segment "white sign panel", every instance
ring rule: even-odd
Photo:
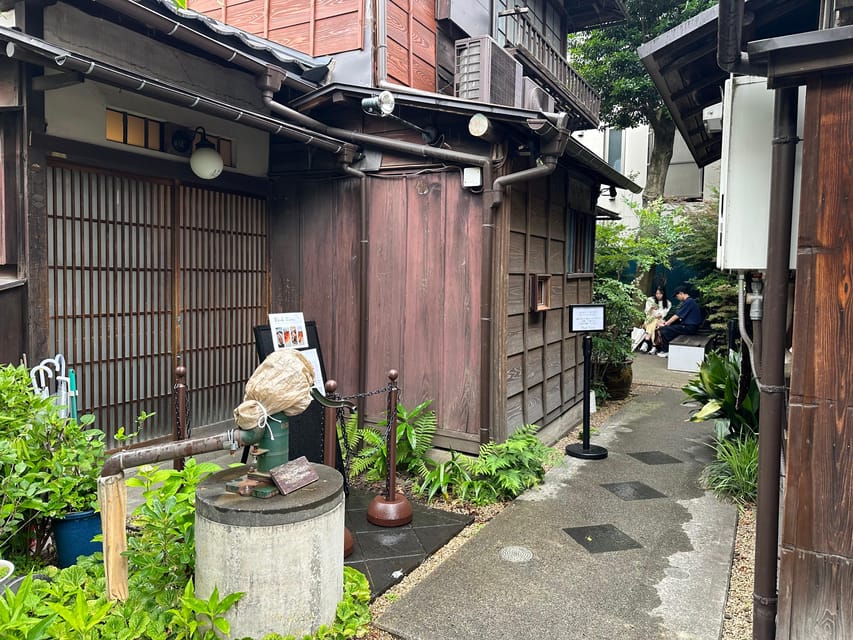
[[[577,333],[603,331],[605,327],[605,305],[570,305],[570,314],[569,331]]]

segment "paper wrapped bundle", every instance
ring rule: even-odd
[[[282,411],[289,416],[298,415],[305,411],[311,401],[310,391],[314,383],[315,376],[312,365],[299,351],[289,349],[272,352],[258,367],[247,382],[243,402],[234,410],[235,420],[240,429],[248,430],[265,424],[268,416]]]

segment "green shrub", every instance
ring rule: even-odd
[[[208,640],[230,637],[225,615],[242,594],[213,594],[207,599],[196,598],[191,580],[193,557],[191,528],[186,525],[193,520],[195,486],[217,465],[196,463],[188,458],[183,471],[143,468],[138,480],[127,481],[144,489],[145,504],[134,510],[133,523],[138,528],[126,553],[129,563],[129,591],[127,600],[112,602],[105,599],[106,587],[101,553],[95,554],[66,569],[48,567],[44,572],[50,580],[24,579],[16,595],[9,591],[0,595],[0,639],[43,640],[61,638],[88,640]],[[344,595],[337,609],[336,619],[331,627],[321,627],[309,640],[344,640],[365,635],[370,619],[369,608],[370,592],[366,577],[354,569],[344,567]],[[176,549],[165,549],[168,540]],[[282,637],[271,633],[269,640]],[[154,566],[159,560],[163,567]]]
[[[525,490],[542,482],[545,474],[545,466],[560,456],[557,451],[544,445],[535,435],[538,427],[530,424],[521,427],[503,443],[492,442],[481,445],[477,457],[473,459],[451,452],[451,460],[434,466],[413,487],[417,494],[431,499],[440,494],[447,499],[455,498],[478,505],[491,504],[515,498]]]
[[[709,352],[700,366],[699,375],[682,388],[689,399],[702,404],[701,408],[691,416],[690,421],[697,422],[712,420],[723,420],[732,436],[737,438],[758,433],[759,426],[758,415],[760,396],[756,381],[751,376],[745,381],[746,389],[740,389],[741,367],[741,354],[731,350],[725,357],[713,352]]]
[[[431,401],[425,401],[409,411],[399,402],[396,409],[397,424],[396,443],[397,469],[412,474],[426,473],[426,454],[430,447],[437,427],[436,412],[427,409]],[[367,481],[377,481],[385,479],[387,472],[387,444],[385,435],[388,425],[387,415],[373,428],[368,426],[358,429],[358,414],[352,413],[346,424],[346,442],[353,453],[347,452],[350,456],[350,476],[356,476],[364,474]]]
[[[714,445],[716,459],[703,470],[703,479],[705,486],[719,497],[731,500],[741,506],[755,502],[758,486],[758,438],[752,434],[742,437],[719,436]]]

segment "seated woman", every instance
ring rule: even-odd
[[[658,328],[663,324],[664,320],[671,308],[671,302],[667,299],[665,290],[663,286],[659,286],[655,290],[653,295],[647,298],[645,305],[645,310],[646,319],[643,326],[645,333],[639,347],[640,351],[655,354],[657,350],[655,346],[657,336]]]

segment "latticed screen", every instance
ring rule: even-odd
[[[265,201],[259,199],[193,188],[183,188],[180,193],[180,258],[181,326],[182,345],[178,348],[185,354],[192,409],[191,424],[196,427],[233,419],[233,410],[242,400],[245,384],[257,364],[252,326],[267,323],[267,218]]]
[[[120,425],[132,432],[140,411],[157,414],[145,424],[137,440],[142,442],[170,436],[173,428],[174,355],[182,352],[188,372],[193,427],[228,420],[256,363],[251,327],[264,321],[267,305],[266,207],[262,199],[181,187],[171,183],[58,166],[48,171],[48,245],[50,354],[62,353],[77,375],[80,411],[95,413],[97,426],[107,431],[111,448],[117,445],[113,437]]]

